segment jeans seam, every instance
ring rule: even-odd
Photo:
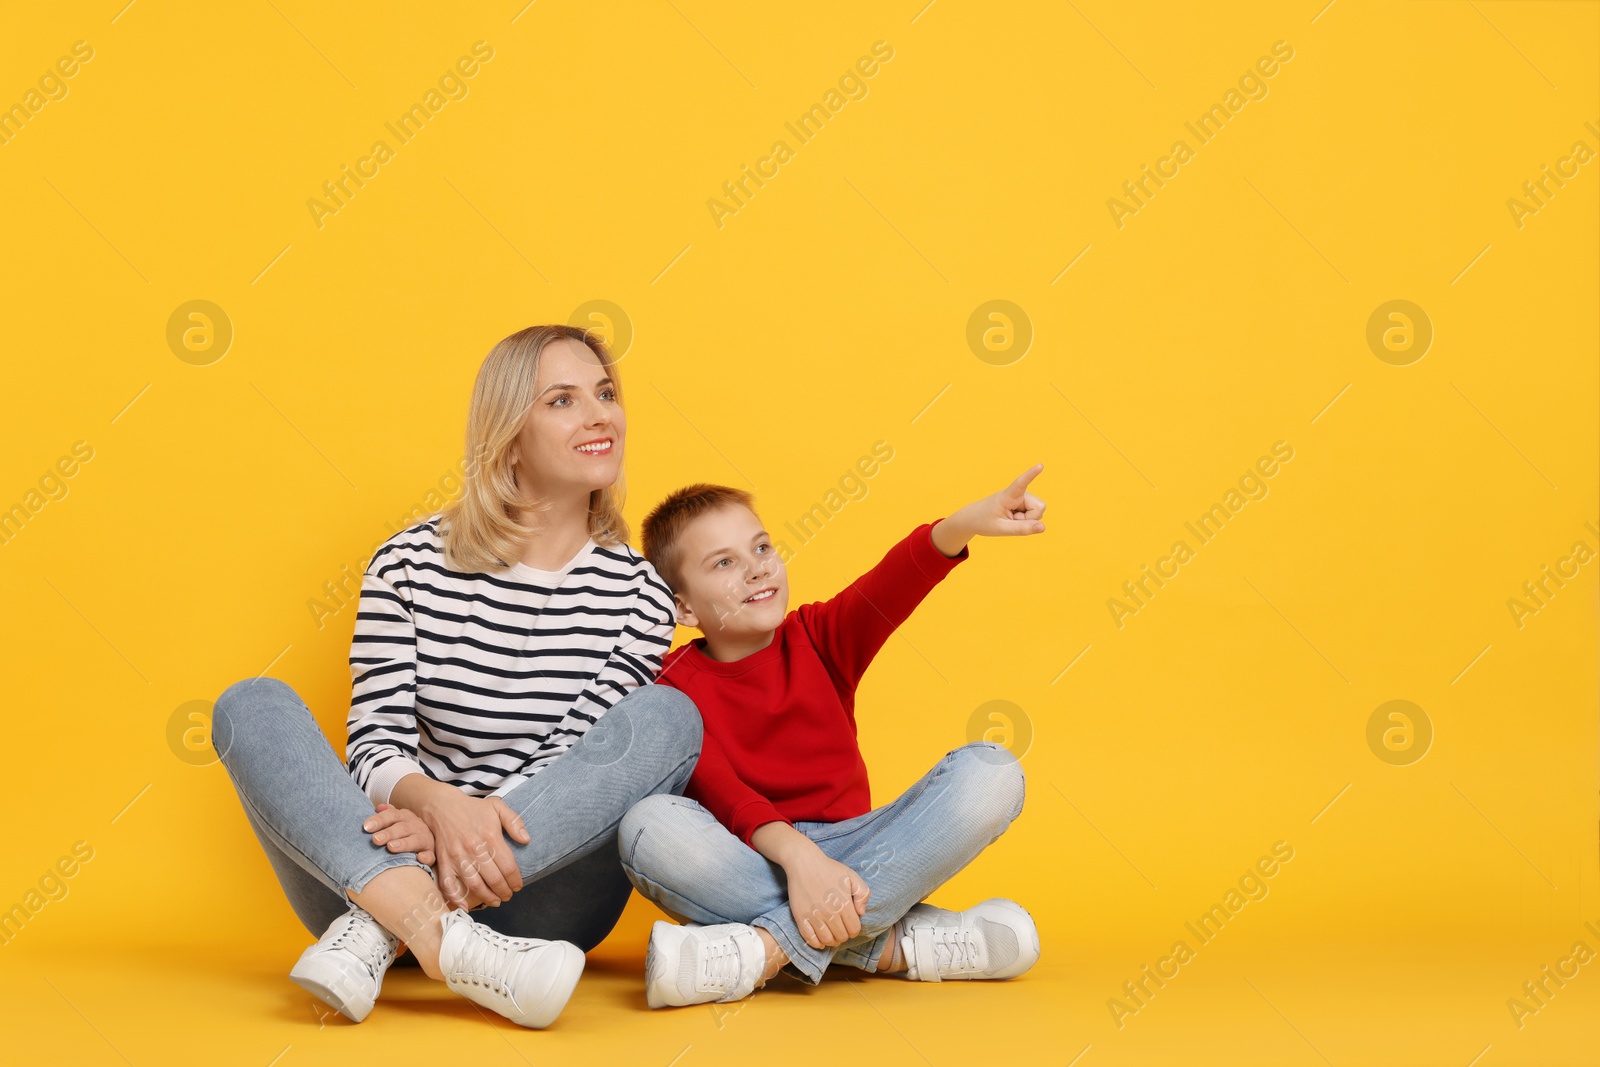
[[[648,900],[665,910],[669,905],[657,898],[668,894],[667,887],[651,879],[628,864],[623,864],[624,871],[628,874],[636,889]],[[683,897],[702,911],[716,915],[718,923],[731,923],[739,920],[713,911],[699,902]],[[682,894],[672,894],[678,897]]]
[[[826,841],[848,836],[873,826],[884,816],[888,813],[895,802],[891,802],[865,814],[868,818],[848,830],[843,830],[818,836],[807,835],[814,842]]]
[[[818,977],[812,978],[810,974],[806,969],[806,962],[803,956],[796,956],[797,946],[791,942],[786,932],[774,920],[766,919],[762,916],[758,916],[749,923],[754,927],[758,922],[774,924],[769,926],[764,925],[759,927],[766,930],[772,935],[791,962],[799,969],[805,973],[811,984],[817,984],[820,980],[820,971]],[[822,970],[826,969],[825,963]]]
[[[324,886],[348,898],[348,891],[360,892],[363,890],[347,885],[341,885],[297,847],[265,816],[259,806],[251,800],[246,790],[240,789],[232,771],[225,766],[242,803],[262,826],[274,837],[273,844],[286,854],[304,870],[321,880]],[[366,878],[362,886],[384,870],[394,866],[408,865],[422,867],[421,863],[415,859],[414,853],[392,854],[386,853],[377,869],[370,867],[363,869]]]
[[[881,953],[881,948],[876,952],[869,951],[880,941],[886,931],[879,931],[865,947],[858,947],[846,949],[842,946],[835,951],[834,960],[839,961],[840,954],[847,954],[866,961],[867,965],[858,968],[868,973],[874,973],[876,969],[876,962]],[[846,965],[852,965],[846,959]]]
[[[353,886],[347,887],[346,892],[363,892],[372,879],[387,870],[402,866],[415,866],[427,872],[427,867],[414,859],[408,860],[407,856],[415,857],[413,853],[388,854],[374,868],[368,869],[372,872],[360,880],[360,887]]]

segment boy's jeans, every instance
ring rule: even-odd
[[[507,792],[502,799],[522,816],[532,841],[525,845],[506,839],[524,880],[524,887],[501,905],[474,910],[474,919],[509,935],[572,941],[586,952],[611,932],[632,890],[618,863],[614,844],[619,820],[638,800],[659,792],[682,792],[698,758],[702,723],[693,702],[678,690],[653,684],[632,689],[552,765]],[[344,890],[361,891],[370,879],[390,867],[412,865],[434,874],[411,853],[390,853],[361,828],[376,809],[333,750],[308,708],[288,684],[266,677],[235,683],[218,698],[213,712],[212,741],[236,789],[248,819],[299,919],[318,938],[333,920],[353,906]]]
[[[889,928],[917,903],[965,867],[1021,813],[1025,791],[1022,767],[1006,747],[977,741],[951,751],[895,801],[858,817],[834,823],[799,821],[793,824],[828,856],[855,870],[871,890],[857,936],[835,948],[814,949],[802,939],[791,912],[783,870],[738,839],[695,800],[671,795],[649,796],[630,809],[619,827],[618,842],[624,871],[642,895],[673,915],[704,924],[743,923],[767,929],[807,981],[816,984],[831,961],[875,972]]]

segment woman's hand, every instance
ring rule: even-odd
[[[933,544],[947,557],[957,556],[972,536],[1026,536],[1044,532],[1045,526],[1041,520],[1046,507],[1046,503],[1026,490],[1026,486],[1043,470],[1043,464],[1035,464],[1016,478],[1010,485],[996,493],[967,505],[935,524],[932,530]]]
[[[433,835],[435,879],[450,908],[469,909],[480,903],[497,906],[523,887],[521,873],[506,841],[506,836],[523,845],[531,840],[521,817],[499,797],[475,798],[454,786],[414,774],[402,778],[391,791],[391,797],[416,811]]]
[[[412,852],[416,854],[418,861],[429,866],[434,865],[433,835],[425,821],[413,811],[385,803],[376,806],[376,814],[363,822],[363,829],[372,834],[372,844],[385,846],[390,853]]]
[[[860,917],[865,911],[871,889],[852,868],[828,857],[817,848],[802,854],[785,867],[791,912],[803,939],[814,948],[835,947],[857,936],[860,931]]]

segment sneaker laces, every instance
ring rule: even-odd
[[[741,973],[741,958],[736,944],[731,937],[705,944],[700,955],[702,985],[728,992],[736,986]]]
[[[936,927],[932,929],[933,945],[941,972],[953,972],[979,969],[979,939],[977,930],[955,927]]]
[[[345,921],[342,929],[330,943],[330,948],[345,948],[358,958],[375,978],[384,970],[391,950],[390,935],[369,915],[352,913],[353,917]]]
[[[511,972],[517,959],[525,954],[525,949],[508,936],[480,924],[474,923],[473,936],[463,948],[456,962],[456,977],[476,985],[487,986],[509,995],[512,987]]]

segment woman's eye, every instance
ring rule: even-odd
[[[616,396],[615,390],[608,388],[601,393],[604,398],[615,400]]]
[[[562,394],[550,402],[548,406],[556,406],[559,401],[566,400],[570,400],[570,396],[567,394]]]

